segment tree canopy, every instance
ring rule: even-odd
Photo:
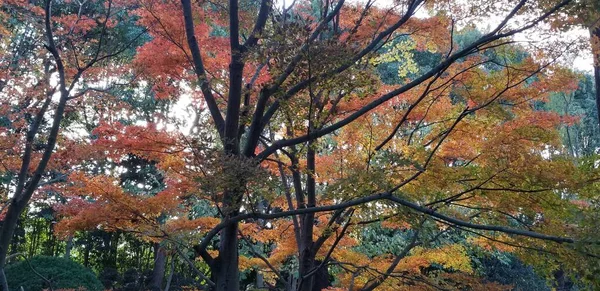
[[[591,27],[594,14],[588,1],[528,0],[469,1],[400,0],[387,3],[336,0],[277,2],[271,0],[243,1],[138,0],[34,1],[6,0],[0,2],[0,148],[1,206],[0,213],[0,290],[14,290],[6,262],[19,258],[10,254],[66,256],[96,270],[105,288],[122,290],[192,288],[199,290],[478,290],[501,290],[556,287],[599,288],[598,175],[597,149],[600,142],[596,96],[599,80],[568,65],[574,55],[591,48],[595,52],[595,42],[567,37],[564,31],[580,26]]]

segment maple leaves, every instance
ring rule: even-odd
[[[53,1],[33,2],[8,1],[1,3],[2,11],[6,11],[15,34],[3,39],[0,60],[4,70],[0,92],[2,118],[0,142],[6,149],[6,166],[1,170],[7,177],[12,197],[2,206],[3,220],[0,237],[0,282],[1,290],[9,290],[3,272],[11,239],[21,214],[27,207],[34,194],[43,193],[43,186],[64,181],[65,172],[70,172],[75,165],[72,161],[51,162],[53,153],[65,149],[60,147],[61,142],[74,144],[62,129],[68,125],[70,114],[69,101],[86,95],[87,90],[81,90],[82,84],[91,84],[103,79],[103,74],[114,59],[127,50],[134,46],[140,35],[130,37],[120,33],[119,24],[127,23],[127,13],[121,13],[118,23],[112,20],[112,1],[104,2],[70,2],[58,3],[53,7]],[[104,85],[113,83],[104,79]],[[101,62],[105,68],[97,68]],[[72,10],[77,4],[79,9]]]
[[[413,18],[423,1],[406,1],[386,10],[367,3],[324,2],[314,6],[303,0],[283,12],[269,1],[253,3],[191,2],[140,0],[74,4],[51,19],[58,44],[52,53],[64,55],[64,78],[73,82],[61,84],[62,104],[73,101],[64,125],[71,131],[60,136],[54,159],[46,170],[69,174],[66,182],[53,187],[68,203],[55,206],[62,218],[55,230],[64,234],[99,228],[109,231],[126,231],[153,242],[168,240],[184,245],[198,244],[193,250],[207,264],[219,290],[237,289],[239,270],[256,269],[274,286],[292,286],[295,281],[299,290],[311,290],[318,272],[335,274],[339,280],[325,283],[352,289],[400,290],[410,285],[427,291],[431,284],[452,288],[505,288],[478,281],[465,248],[470,244],[490,249],[515,250],[501,245],[506,242],[527,248],[537,243],[509,235],[486,239],[496,230],[564,242],[561,232],[575,233],[559,223],[573,216],[556,209],[558,204],[574,210],[577,206],[561,198],[562,192],[575,190],[577,168],[561,155],[563,151],[556,128],[575,119],[535,109],[555,91],[571,92],[578,86],[573,74],[552,64],[544,54],[511,45],[507,38],[544,20],[544,12],[528,23],[505,23],[471,40],[468,28],[458,32],[454,16],[467,12],[444,8],[445,3],[428,4],[436,16]],[[360,251],[370,238],[360,233],[376,222],[393,230],[403,249],[368,255]],[[9,136],[31,125],[3,107],[13,126],[0,128],[7,138],[0,139],[0,148],[22,149],[23,138]],[[46,90],[36,90],[23,107],[40,108],[40,102],[52,103],[51,68],[46,65]],[[190,133],[179,133],[180,103],[190,101],[198,111]],[[435,243],[450,230],[466,231],[476,238]],[[8,170],[16,173],[21,157],[17,152],[2,156]],[[111,51],[130,52],[129,56],[96,69],[90,67],[112,56]],[[140,31],[132,38],[122,36],[124,22]],[[523,1],[507,11],[524,16]],[[196,211],[200,200],[215,212]],[[21,84],[5,88],[25,95]],[[392,67],[394,77],[382,78],[382,72]],[[137,96],[151,99],[143,106],[134,101]],[[127,88],[119,91],[109,86],[94,87],[106,83]],[[249,247],[238,259],[238,245]],[[33,151],[32,166],[41,158]],[[561,2],[549,10],[550,15],[562,6]],[[118,45],[119,39],[129,39],[125,46]]]

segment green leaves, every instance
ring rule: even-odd
[[[81,288],[88,291],[99,291],[104,290],[104,288],[93,272],[77,263],[67,259],[56,257],[38,256],[6,266],[5,273],[12,290],[20,290],[21,286],[25,290],[42,290],[50,288],[56,289],[74,289],[78,290]]]

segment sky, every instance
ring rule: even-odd
[[[575,70],[582,71],[589,73],[593,73],[593,61],[591,52],[588,50],[580,50],[577,55],[570,55],[565,58],[564,64]],[[564,32],[555,36],[556,39],[565,40],[567,39],[572,40],[578,39],[584,43],[587,43],[589,36],[588,30],[581,28],[575,28],[567,32]],[[506,14],[501,14],[488,17],[475,24],[481,29],[485,30],[500,23]],[[535,41],[537,39],[541,39],[541,37],[534,32],[530,31],[515,36],[515,40],[525,42]],[[375,0],[374,5],[382,8],[393,7],[395,0]],[[424,7],[420,7],[415,14],[416,17],[423,18],[430,16]],[[277,6],[281,7],[284,5],[291,5],[295,0],[275,0]],[[346,0],[347,3],[351,3],[364,2],[364,0]],[[495,4],[501,5],[502,0],[489,0],[497,2]],[[470,1],[468,0],[457,0],[456,3],[460,3],[462,1]]]

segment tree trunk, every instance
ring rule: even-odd
[[[305,214],[302,220],[300,255],[299,277],[300,281],[299,291],[312,291],[314,283],[314,276],[309,276],[305,278],[311,271],[314,267],[315,256],[316,252],[313,249],[314,214],[310,213],[311,214]],[[315,153],[313,148],[313,144],[309,142],[307,153],[307,170],[308,170],[306,182],[307,202],[306,207],[308,208],[316,206],[316,186],[314,177],[315,167]]]
[[[175,271],[175,256],[173,255],[171,256],[170,265],[170,271],[166,284],[164,291],[169,291],[174,273]]]
[[[561,268],[554,273],[554,281],[555,279],[554,286],[554,290],[559,291],[566,291],[571,290],[574,284],[571,281],[567,276],[562,268]]]
[[[86,238],[86,242],[84,248],[84,265],[86,268],[89,267],[90,249],[91,249],[92,237],[91,233],[89,233]]]
[[[156,242],[153,247],[154,249],[154,263],[151,282],[150,283],[150,290],[155,290],[159,291],[162,290],[162,284],[165,273],[166,261],[166,253],[163,247],[162,247]]]
[[[596,103],[597,107],[599,116],[599,126],[600,124],[600,21],[597,21],[594,26],[590,28],[590,39],[592,51],[593,59],[594,75],[595,83],[595,87],[596,93],[595,91]]]
[[[256,274],[255,285],[257,289],[263,289],[265,286],[264,282],[264,278],[262,274],[261,273],[257,271]]]
[[[8,291],[7,279],[6,279],[4,271],[4,267],[0,268],[0,288],[2,288],[2,290]]]
[[[239,277],[238,262],[239,258],[238,247],[238,224],[234,223],[222,230],[220,238],[221,240],[218,260],[216,268],[218,269],[216,276],[216,291],[239,291]]]
[[[224,153],[226,158],[240,158],[239,125],[244,64],[240,42],[238,7],[238,0],[229,0],[229,35],[231,55],[231,62],[229,68],[229,88],[226,113],[224,122],[219,108],[211,91],[207,78],[198,43],[195,37],[193,15],[190,0],[181,0],[182,5],[187,42],[191,52],[195,72],[198,78],[203,94],[224,146]],[[211,277],[215,282],[217,291],[239,291],[238,248],[238,223],[236,222],[221,230],[219,250],[219,255],[211,265]],[[240,201],[244,190],[243,186],[247,177],[238,175],[233,177],[232,181],[237,181],[238,185],[227,186],[223,194],[222,208],[224,212],[221,219],[224,221],[238,214]],[[234,173],[239,169],[234,169],[228,173]],[[253,149],[247,152],[253,155]]]
[[[71,251],[73,246],[73,237],[71,236],[69,236],[66,242],[64,258],[69,259],[70,259],[71,255]]]
[[[2,291],[8,291],[8,287],[6,279],[4,275],[4,267],[6,263],[6,258],[8,254],[8,249],[15,229],[17,225],[20,214],[25,207],[26,203],[21,203],[15,199],[13,199],[12,203],[9,207],[0,230],[0,274],[0,287],[2,287]]]

